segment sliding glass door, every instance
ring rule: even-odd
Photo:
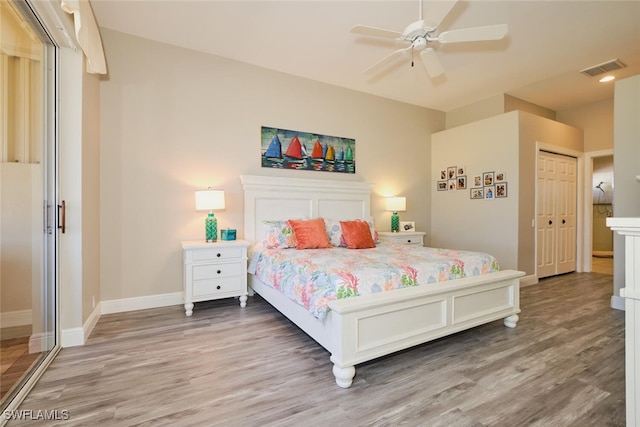
[[[58,350],[56,270],[56,148],[55,144],[56,50],[25,1],[0,0],[0,282],[1,404],[3,410],[12,408],[24,395]]]

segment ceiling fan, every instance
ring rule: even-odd
[[[365,74],[372,74],[381,69],[400,55],[410,51],[413,57],[413,52],[419,52],[420,58],[424,67],[431,78],[439,77],[445,71],[435,51],[431,44],[436,43],[444,44],[449,43],[471,42],[497,40],[504,38],[508,30],[508,26],[504,24],[486,26],[446,31],[438,34],[438,26],[450,12],[457,0],[431,2],[436,6],[428,18],[423,20],[422,5],[422,0],[419,0],[419,20],[408,25],[402,33],[395,31],[362,25],[356,25],[350,30],[354,34],[395,39],[399,41],[409,43],[408,47],[396,50],[365,70]],[[411,64],[413,66],[413,58]]]

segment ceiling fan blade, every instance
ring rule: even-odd
[[[431,48],[426,48],[420,53],[420,57],[425,68],[431,78],[434,78],[444,74],[444,69],[435,51]]]
[[[389,63],[398,56],[407,51],[413,48],[410,46],[408,47],[397,50],[386,56],[379,61],[368,68],[363,72],[366,74],[373,74],[375,73]]]
[[[361,25],[357,25],[351,28],[351,33],[356,34],[379,37],[390,38],[394,39],[402,37],[402,33],[390,30],[383,29]]]
[[[421,17],[425,22],[426,25],[432,28],[437,28],[448,15],[453,8],[457,2],[457,0],[441,0],[437,1],[428,2],[425,6],[424,17]]]
[[[467,42],[493,40],[499,40],[505,37],[509,27],[505,24],[479,27],[447,31],[440,34],[436,39],[442,43],[450,43]]]

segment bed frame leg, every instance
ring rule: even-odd
[[[513,315],[508,317],[504,319],[504,325],[507,327],[511,328],[515,328],[517,323],[519,319],[519,316],[515,314]]]
[[[355,366],[338,367],[335,363],[333,367],[333,372],[335,379],[337,385],[342,388],[348,388],[351,386],[353,379],[355,375]]]

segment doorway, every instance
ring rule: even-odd
[[[594,153],[599,155],[591,156],[591,175],[586,177],[590,188],[591,214],[591,272],[613,275],[613,232],[606,224],[606,219],[614,216],[613,203],[614,193],[613,154]]]
[[[3,411],[13,409],[58,351],[57,292],[56,282],[57,248],[55,221],[56,173],[55,120],[55,58],[56,50],[27,3],[23,1],[0,0],[0,123],[0,342],[2,358],[0,403]]]
[[[537,206],[536,233],[537,237],[536,250],[536,274],[539,279],[555,275],[576,271],[577,225],[577,158],[570,156],[539,150],[537,164]]]

